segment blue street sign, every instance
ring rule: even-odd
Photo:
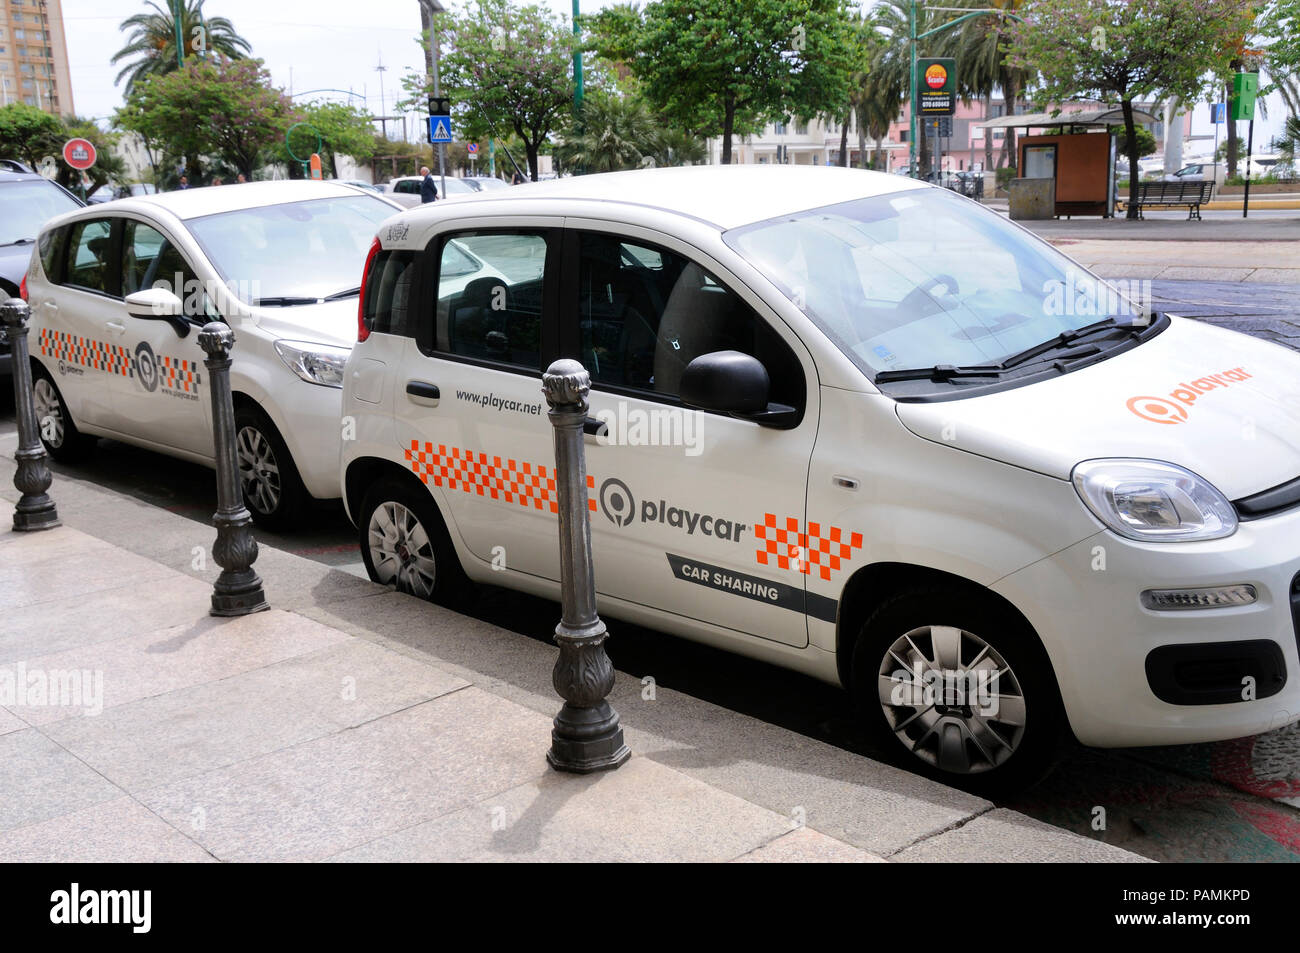
[[[1215,103],[1211,105],[1211,119],[1213,124],[1223,124],[1225,120],[1226,104],[1222,103]]]
[[[429,119],[429,142],[434,143],[449,143],[453,141],[451,129],[452,129],[450,115],[431,115]]]

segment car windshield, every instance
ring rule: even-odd
[[[25,240],[35,240],[43,224],[54,216],[79,208],[78,202],[55,185],[42,179],[29,179],[0,184],[0,245],[8,245]]]
[[[857,200],[777,218],[726,232],[724,241],[766,275],[867,374],[943,365],[966,366],[994,364],[1064,333],[1092,325],[1116,312],[1135,316],[1132,304],[1042,241],[973,202],[942,188],[919,188]]]
[[[190,220],[187,225],[229,287],[239,289],[246,302],[323,298],[359,286],[366,256],[379,222],[395,213],[391,204],[365,194],[229,211]]]

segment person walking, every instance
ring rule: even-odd
[[[438,199],[438,193],[435,181],[428,167],[421,167],[420,174],[422,178],[420,188],[421,202],[425,204],[433,202]]]

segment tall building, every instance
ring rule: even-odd
[[[67,49],[60,0],[0,0],[0,105],[23,102],[55,115],[69,115],[74,113]]]

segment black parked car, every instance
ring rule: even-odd
[[[21,283],[31,259],[32,248],[41,227],[50,218],[83,206],[83,202],[69,191],[37,174],[23,163],[9,159],[0,159],[0,302],[19,295]],[[0,327],[0,376],[8,376],[11,369],[9,345]]]

